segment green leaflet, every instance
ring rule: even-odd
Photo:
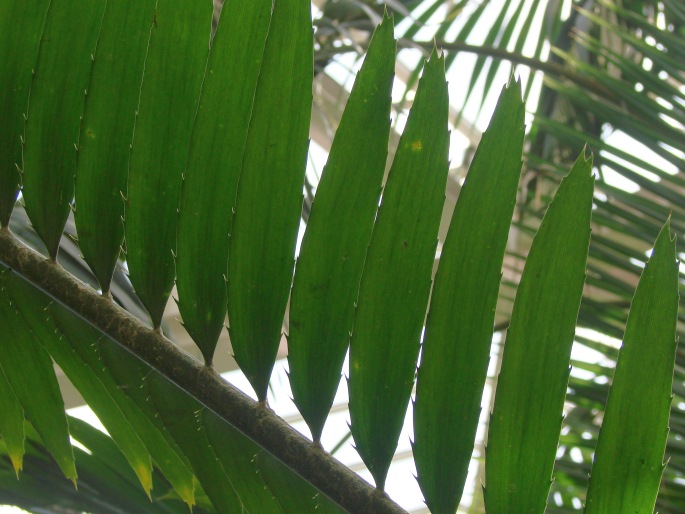
[[[125,456],[149,497],[152,486],[152,465],[150,455],[182,499],[190,506],[195,504],[193,478],[179,450],[165,440],[162,428],[155,426],[156,419],[153,413],[141,411],[139,397],[136,405],[130,393],[146,373],[134,357],[124,350],[115,347],[110,351],[116,356],[117,364],[102,359],[100,348],[104,346],[111,348],[115,345],[103,338],[101,334],[58,305],[49,305],[49,314],[53,317],[55,324],[45,314],[49,303],[48,299],[38,291],[13,278],[11,282],[14,303],[31,326],[45,348],[49,352],[97,415]],[[111,372],[122,367],[133,373],[125,383],[114,381]]]
[[[95,48],[106,0],[95,0],[85,3],[79,0],[52,0],[48,12],[31,86],[23,152],[23,194],[26,210],[33,226],[45,244],[49,255],[54,261],[73,197],[80,123],[84,101],[84,92],[87,88]]]
[[[202,352],[206,364],[211,365],[216,343],[223,327],[226,314],[226,286],[225,281],[228,253],[228,237],[254,96],[270,19],[272,0],[229,0],[224,5],[225,12],[231,15],[221,17],[211,48],[195,122],[183,185],[179,216],[176,266],[179,310],[185,327]]]
[[[135,425],[141,438],[145,443],[156,465],[173,486],[175,490],[188,505],[192,505],[197,499],[195,488],[195,480],[191,470],[191,466],[182,448],[178,445],[149,401],[149,394],[145,378],[151,371],[149,367],[108,339],[101,339],[93,348],[92,355],[101,360],[103,366],[112,377],[122,394],[115,396],[120,406]]]
[[[158,328],[173,285],[175,272],[173,254],[175,248],[177,219],[183,173],[185,168],[192,129],[209,49],[208,27],[211,23],[212,3],[193,0],[158,0],[152,27],[130,160],[128,194],[125,210],[126,255],[133,287],[150,314],[153,326]]]
[[[235,490],[228,475],[217,456],[200,421],[202,406],[191,397],[154,371],[145,379],[150,396],[149,401],[169,432],[182,448],[190,463],[194,472],[218,513],[240,513],[244,511],[242,502]]]
[[[25,118],[33,69],[35,65],[46,15],[50,1],[46,0],[25,1],[15,0],[0,2],[0,54],[3,60],[0,69],[0,91],[4,92],[0,105],[0,226],[7,225],[19,191],[21,180],[19,170],[22,164],[22,151],[21,144],[24,133]]]
[[[663,461],[668,432],[668,424],[672,395],[673,369],[677,341],[675,331],[678,309],[678,271],[675,240],[670,238],[670,219],[659,233],[651,257],[645,267],[633,299],[624,337],[607,403],[595,453],[585,508],[587,514],[598,513],[653,512],[664,466]]]
[[[289,513],[296,514],[341,513],[341,509],[327,498],[322,496],[316,489],[225,422],[208,410],[196,405],[198,422],[206,434],[209,442],[230,479],[233,486],[241,500],[246,511],[251,513],[278,514]]]
[[[3,330],[3,337],[0,346],[0,365],[8,382],[22,406],[27,417],[33,424],[47,448],[53,455],[64,475],[76,484],[77,477],[64,407],[61,395],[50,357],[40,344],[33,332],[26,330],[27,321],[19,311],[14,299],[16,283],[21,280],[3,267],[0,271],[0,325]]]
[[[108,290],[113,271],[118,259],[124,235],[123,223],[124,203],[122,196],[126,191],[130,148],[146,53],[155,11],[156,0],[131,1],[109,0],[106,6],[86,98],[80,134],[75,190],[75,220],[78,231],[79,246],[105,294]]]
[[[37,339],[54,359],[99,417],[125,456],[138,477],[143,488],[149,496],[152,485],[152,465],[149,454],[132,425],[116,404],[109,391],[116,391],[116,384],[110,384],[109,390],[103,376],[99,377],[99,366],[91,366],[89,362],[84,362],[46,314],[46,310],[50,302],[46,296],[19,278],[10,276],[6,278],[6,286],[11,287],[11,296],[13,303],[30,326]],[[68,337],[74,337],[83,345],[81,321],[61,310],[63,323],[60,327]]]
[[[153,475],[152,501],[142,490],[137,477],[133,472],[115,442],[108,436],[81,419],[69,417],[70,432],[74,439],[87,448],[90,454],[85,454],[76,447],[80,476],[79,483],[98,490],[97,500],[110,505],[113,513],[126,512],[150,512],[188,514],[188,506],[175,496],[168,485],[157,474]],[[87,496],[81,493],[80,497]]]
[[[563,179],[535,237],[518,288],[506,341],[490,424],[486,454],[486,482],[484,492],[486,509],[490,514],[544,511],[551,481],[553,465],[561,427],[561,418],[569,372],[570,353],[584,282],[590,234],[590,222],[593,190],[592,159],[580,155],[567,177]]]
[[[311,3],[307,0],[279,0],[275,4],[256,91],[238,191],[229,248],[227,293],[230,337],[235,358],[256,392],[260,401],[265,401],[268,384],[280,341],[284,314],[292,278],[295,246],[300,219],[312,97],[313,49],[311,22]]]
[[[313,487],[294,473],[289,472],[288,468],[266,452],[260,451],[255,458],[259,472],[267,486],[281,506],[284,512],[295,514],[305,513],[318,514],[343,514],[347,512],[333,502],[328,498],[320,493]]]
[[[290,511],[280,507],[281,499],[274,496],[265,483],[264,475],[261,471],[261,461],[258,466],[257,456],[262,449],[207,409],[202,409],[198,416],[198,422],[205,432],[217,457],[226,471],[246,511],[252,513],[277,514],[292,512],[304,513],[314,509],[308,500],[317,493],[308,483],[302,481],[289,491],[294,497],[299,498],[298,509]],[[280,470],[285,476],[292,477],[297,476],[286,468]],[[309,493],[309,489],[313,490],[310,498],[303,499],[302,491]]]
[[[388,178],[366,258],[350,346],[350,370],[349,385],[351,428],[356,448],[372,474],[379,489],[383,489],[389,465],[397,445],[413,384],[420,339],[429,295],[439,223],[442,211],[448,167],[447,159],[449,138],[447,127],[448,102],[443,60],[434,51],[426,66]]]
[[[6,451],[10,459],[16,475],[19,479],[19,473],[22,469],[23,458],[25,451],[24,412],[22,407],[6,377],[0,366],[0,436],[5,445]]]
[[[88,449],[73,448],[79,467],[79,490],[75,489],[64,477],[45,449],[40,439],[31,426],[27,423],[27,452],[25,462],[25,471],[18,481],[9,476],[5,479],[6,459],[0,459],[0,481],[4,500],[10,495],[13,503],[29,511],[54,512],[56,504],[73,512],[91,512],[101,514],[142,513],[188,514],[188,507],[169,494],[169,485],[156,476],[154,491],[156,494],[154,504],[141,488],[138,480],[115,443],[105,434],[78,418],[68,417],[72,437]],[[0,454],[3,453],[0,443]],[[200,514],[204,511],[195,510]]]
[[[359,282],[378,204],[387,155],[390,121],[390,105],[394,68],[395,44],[392,18],[386,17],[374,33],[362,67],[358,74],[333,142],[308,220],[297,263],[290,306],[288,352],[291,385],[295,402],[311,430],[314,441],[318,441],[339,384],[343,362],[349,343]]]
[[[490,124],[482,138],[461,191],[443,247],[433,289],[423,342],[421,364],[418,371],[416,398],[414,409],[414,453],[420,485],[428,506],[434,514],[455,512],[461,497],[471,457],[480,411],[481,400],[487,372],[502,264],[519,182],[524,131],[524,112],[520,82],[512,82],[504,89]]]

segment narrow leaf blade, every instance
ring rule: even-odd
[[[0,366],[29,419],[43,440],[47,449],[51,452],[64,475],[75,483],[77,477],[63,401],[50,357],[29,329],[29,324],[17,309],[14,298],[17,287],[26,286],[17,282],[22,280],[6,270],[0,278],[0,326],[4,327],[0,343]]]
[[[155,0],[145,0],[136,2],[114,1],[107,2],[100,34],[93,61],[93,68],[86,97],[80,136],[75,191],[75,220],[78,231],[79,247],[105,293],[109,291],[109,284],[120,253],[123,237],[124,195],[126,191],[130,148],[148,42],[154,15]]]
[[[302,189],[305,169],[312,98],[313,52],[310,2],[305,0],[280,0],[275,3],[261,71],[255,95],[254,104],[237,196],[229,249],[227,292],[230,336],[235,358],[256,392],[260,401],[265,401],[268,384],[280,341],[283,319],[292,279],[295,247],[302,205]]]
[[[135,428],[117,404],[110,391],[114,390],[106,380],[107,375],[97,368],[92,367],[81,359],[68,340],[77,336],[81,328],[71,313],[61,313],[58,317],[59,331],[51,330],[44,330],[41,339],[42,343],[103,424],[123,454],[138,478],[143,489],[149,497],[152,487],[152,463],[149,452],[136,432]],[[81,339],[81,344],[85,344],[85,340]]]
[[[417,381],[416,401],[414,407],[414,451],[419,483],[432,513],[454,513],[461,497],[472,453],[480,412],[481,399],[487,372],[502,264],[519,182],[524,131],[524,110],[519,82],[513,82],[504,89],[492,119],[479,145],[461,191],[443,247],[432,293]]]
[[[218,458],[231,481],[247,512],[270,514],[283,514],[284,510],[279,506],[280,498],[276,499],[264,482],[263,473],[259,473],[260,467],[257,463],[257,456],[261,451],[260,447],[248,439],[209,410],[203,409],[199,418],[206,434]],[[300,508],[292,512],[307,512],[310,505],[301,503]],[[287,469],[281,470],[286,475],[293,475],[291,471]],[[312,487],[305,482],[306,487]]]
[[[429,295],[439,222],[441,217],[448,166],[447,160],[449,137],[447,126],[448,102],[443,60],[434,52],[425,67],[422,79],[390,172],[372,236],[362,277],[350,348],[350,374],[349,383],[351,428],[357,450],[371,472],[379,489],[383,489],[388,469],[398,441],[413,384],[421,334]]]
[[[320,493],[313,487],[296,474],[291,472],[279,461],[266,452],[260,451],[255,458],[260,474],[268,488],[275,496],[285,513],[342,514],[346,512],[325,496]]]
[[[50,301],[45,295],[28,284],[15,278],[12,282],[12,302],[31,328],[32,332],[43,347],[50,354],[101,420],[125,456],[149,498],[152,485],[152,464],[148,451],[128,419],[115,402],[110,392],[117,391],[116,384],[106,384],[107,375],[102,373],[98,365],[90,366],[90,362],[84,362],[66,338],[74,338],[83,344],[85,340],[82,322],[73,317],[73,315],[57,307],[49,311]],[[58,315],[58,320],[62,321],[57,328],[51,316],[55,311]],[[93,329],[88,327],[91,336]]]
[[[590,234],[590,221],[593,191],[592,160],[581,155],[566,178],[562,181],[533,242],[518,289],[506,341],[491,420],[486,451],[486,483],[484,494],[486,509],[492,512],[543,512],[546,504],[561,426],[562,412],[569,372],[570,354],[584,282]]]
[[[183,391],[154,371],[146,380],[151,403],[169,431],[186,455],[197,477],[217,511],[226,513],[243,512],[243,505],[215,452],[200,421],[203,407]]]
[[[28,115],[23,153],[23,194],[26,211],[34,228],[45,244],[51,258],[55,259],[74,193],[74,181],[80,125],[84,102],[84,93],[87,89],[95,48],[106,1],[100,0],[85,3],[75,0],[51,0],[31,87]]]
[[[184,326],[200,349],[207,365],[211,364],[217,341],[223,327],[226,314],[226,286],[225,282],[228,254],[228,237],[254,96],[271,14],[272,0],[258,0],[247,2],[232,0],[223,7],[231,15],[221,17],[212,45],[195,122],[183,186],[179,218],[176,269],[177,275],[178,303]],[[226,94],[227,83],[231,85],[231,94]]]
[[[0,226],[7,226],[21,185],[20,170],[22,163],[22,142],[31,81],[37,58],[39,45],[50,0],[39,0],[30,2],[18,1],[1,2],[0,7],[0,53],[3,57],[3,64],[0,68],[0,89],[3,93],[3,98],[0,102]]]
[[[295,402],[310,428],[314,440],[318,441],[339,385],[343,362],[349,343],[359,282],[378,204],[387,153],[390,124],[390,105],[394,68],[395,45],[392,19],[386,17],[376,30],[346,106],[316,193],[301,246],[294,279],[290,310],[288,346],[288,359],[291,385]]]
[[[651,257],[645,267],[633,299],[623,342],[608,399],[595,453],[585,509],[585,513],[653,512],[664,466],[663,462],[668,432],[668,424],[672,395],[673,370],[677,340],[675,332],[678,310],[678,269],[675,239],[670,237],[670,219],[659,233]]]
[[[23,409],[4,373],[0,367],[0,435],[4,443],[16,475],[18,476],[22,468],[23,458],[25,452],[24,413]]]
[[[138,295],[150,314],[154,328],[159,327],[164,309],[172,290],[175,273],[173,255],[176,245],[177,212],[179,205],[182,179],[209,48],[209,30],[213,8],[210,3],[191,0],[158,0],[152,27],[130,160],[127,203],[125,209],[125,232],[130,278]]]
[[[145,380],[151,369],[109,339],[102,339],[95,345],[91,346],[90,351],[79,348],[82,358],[90,360],[96,359],[101,360],[103,367],[112,378],[119,393],[113,395],[120,407],[135,426],[138,433],[148,449],[155,464],[169,481],[182,499],[190,506],[196,502],[194,479],[190,464],[183,451],[176,443],[149,401],[149,395]],[[76,347],[75,341],[71,343]]]

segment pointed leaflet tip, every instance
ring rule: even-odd
[[[387,157],[392,84],[396,49],[391,16],[386,16],[372,36],[365,59],[357,76],[334,139],[317,191],[298,258],[293,285],[289,316],[290,321],[289,350],[290,381],[295,402],[314,436],[320,435],[340,382],[340,377],[351,331],[358,285],[377,209]]]
[[[587,143],[586,143],[583,148],[583,152],[581,153],[581,157],[583,157],[587,163],[589,161],[592,166],[594,155],[591,149]],[[590,168],[590,172],[592,170],[591,166]]]
[[[439,49],[437,45],[437,40],[436,42],[435,38],[433,42],[434,44],[429,57],[429,61],[431,61],[435,58],[444,62],[444,52],[443,52]]]
[[[140,482],[140,483],[151,503],[153,500],[151,495],[151,491],[153,487],[152,476],[152,465],[150,460],[149,465],[145,466],[136,467],[134,471]]]
[[[517,85],[520,90],[521,82],[520,75],[516,77],[515,71],[516,70],[512,69],[505,87],[508,88],[513,84]]]
[[[486,459],[486,478],[490,491],[486,498],[486,510],[496,512],[544,511],[549,491],[549,478],[552,474],[561,426],[559,418],[562,413],[568,380],[568,369],[577,316],[584,284],[589,243],[593,188],[590,160],[581,155],[567,176],[562,181],[535,237],[518,287],[496,392],[488,439],[489,443]],[[521,416],[520,412],[536,412],[535,417]]]
[[[12,463],[15,473],[17,480],[19,480],[19,474],[23,468],[23,454],[17,454],[13,453],[9,455]]]
[[[421,489],[433,512],[454,512],[461,496],[478,423],[482,392],[486,377],[502,263],[515,202],[521,167],[521,155],[524,133],[524,108],[518,85],[503,89],[495,112],[476,152],[458,201],[443,248],[440,263],[436,276],[425,334],[422,361],[418,374],[414,415],[414,453]]]
[[[666,446],[672,394],[674,362],[677,342],[676,331],[678,311],[678,270],[675,241],[670,234],[670,226],[667,219],[656,240],[651,256],[643,270],[631,305],[624,336],[606,406],[604,417],[597,444],[587,496],[587,514],[614,512],[622,506],[629,505],[637,512],[653,511],[662,476],[664,451]]]

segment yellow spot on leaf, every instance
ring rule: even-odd
[[[145,462],[141,462],[134,467],[134,470],[148,498],[152,501],[151,497],[152,483],[152,474],[151,465]]]
[[[417,151],[417,152],[422,150],[422,141],[420,140],[418,140],[411,143],[411,148],[413,151]]]

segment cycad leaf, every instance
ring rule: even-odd
[[[0,267],[0,323],[3,335],[0,345],[0,365],[14,393],[20,402],[27,417],[32,423],[43,440],[47,449],[51,452],[65,476],[75,483],[77,477],[62,397],[50,357],[41,345],[32,331],[27,330],[27,321],[17,309],[14,298],[15,282],[21,279]],[[39,310],[41,305],[35,305]]]
[[[158,0],[152,27],[130,160],[128,194],[125,210],[125,233],[127,245],[127,259],[132,283],[138,295],[150,314],[154,327],[159,327],[164,310],[173,286],[175,272],[172,252],[175,248],[177,216],[183,174],[207,58],[212,7],[210,3],[193,0]]]
[[[0,367],[0,435],[5,445],[7,453],[10,458],[12,465],[17,476],[22,468],[23,457],[25,452],[24,413],[23,409],[4,373]]]
[[[223,5],[227,16],[221,17],[212,45],[195,122],[184,180],[179,218],[176,267],[180,311],[185,327],[201,350],[207,364],[211,364],[216,344],[224,323],[226,312],[226,286],[225,281],[228,253],[228,236],[256,84],[261,67],[264,45],[268,31],[272,0],[256,0],[252,1],[230,0]]]
[[[310,1],[304,0],[280,0],[275,3],[256,92],[239,185],[229,249],[228,278],[227,292],[230,336],[235,358],[261,401],[265,401],[268,384],[280,341],[284,313],[292,279],[295,247],[301,212],[302,192],[307,153],[309,124],[312,100],[313,50]]]
[[[646,265],[633,299],[623,342],[608,399],[595,453],[585,509],[585,513],[653,512],[664,466],[663,461],[668,432],[668,422],[672,396],[673,368],[677,341],[675,331],[678,308],[678,270],[675,240],[670,238],[670,222],[666,222],[657,239],[650,260]]]
[[[106,0],[96,0],[86,3],[76,0],[52,0],[49,8],[31,86],[28,115],[23,152],[23,194],[26,210],[33,226],[45,244],[51,258],[55,258],[73,197],[80,123],[83,111],[84,93],[88,85],[92,62]]]
[[[109,284],[123,243],[123,224],[124,204],[122,196],[126,190],[130,148],[148,41],[154,16],[155,0],[132,1],[108,1],[93,62],[93,68],[86,97],[80,136],[75,192],[75,220],[78,231],[79,246],[104,292],[109,291]]]
[[[581,155],[559,187],[534,239],[518,289],[507,336],[490,424],[486,454],[486,482],[484,495],[487,512],[495,513],[526,512],[543,512],[546,504],[561,426],[561,418],[569,372],[570,353],[584,282],[590,234],[590,221],[593,191],[592,160]]]
[[[99,417],[125,456],[138,477],[143,488],[149,496],[152,485],[152,464],[148,452],[129,421],[116,404],[103,380],[98,376],[101,370],[89,366],[71,347],[64,336],[58,331],[46,311],[49,303],[48,298],[31,286],[17,278],[8,279],[5,286],[11,286],[11,296],[15,306],[32,329],[33,334],[54,359],[77,389]],[[62,312],[62,326],[66,328],[68,335],[83,335],[83,331],[78,333],[79,323],[72,315]]]
[[[397,445],[413,384],[421,334],[427,305],[448,167],[447,159],[449,138],[447,123],[448,102],[443,60],[434,52],[427,64],[390,172],[372,236],[362,277],[350,348],[350,406],[351,428],[357,450],[371,472],[379,489],[383,489],[389,465]]]
[[[390,124],[390,103],[394,69],[395,47],[392,18],[386,17],[374,34],[362,67],[358,74],[337,131],[309,216],[298,259],[290,307],[288,347],[288,360],[294,401],[310,428],[314,441],[318,441],[338,387],[354,315],[354,304],[377,208],[386,161]]]
[[[22,164],[22,151],[21,144],[24,133],[24,127],[33,68],[35,67],[41,37],[50,0],[27,1],[7,1],[0,3],[0,53],[3,57],[3,63],[0,67],[0,89],[3,93],[3,99],[0,103],[0,225],[7,225],[19,191],[21,180],[19,170]]]
[[[418,480],[429,507],[434,514],[455,512],[465,483],[479,417],[481,399],[487,372],[502,264],[519,182],[524,131],[524,112],[520,82],[513,82],[503,90],[492,120],[480,143],[459,196],[448,234],[443,246],[433,289],[424,338],[421,362],[418,373],[416,400],[414,407],[414,453],[418,474]]]

